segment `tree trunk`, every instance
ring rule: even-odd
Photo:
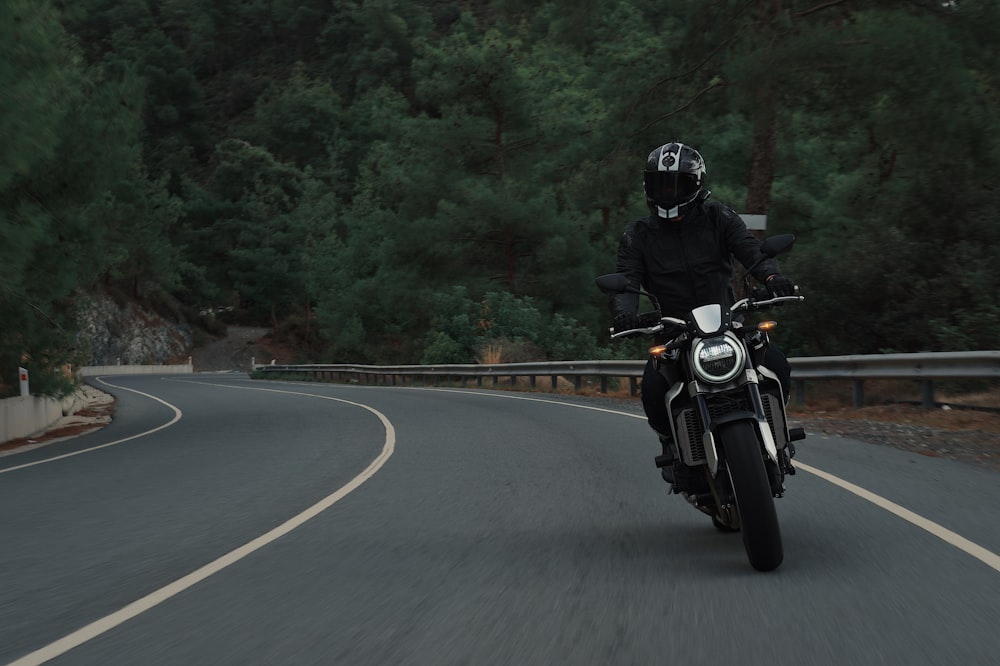
[[[783,10],[783,0],[759,0],[758,35],[766,44],[760,55],[761,59],[752,111],[754,124],[750,172],[748,176],[748,188],[745,213],[767,215],[775,171],[778,117],[778,85],[774,77],[773,48],[775,40],[780,39],[776,33],[776,24]]]
[[[754,113],[754,128],[750,172],[748,176],[748,190],[744,213],[766,215],[769,207],[772,187],[774,179],[777,142],[777,117],[774,98],[768,89],[772,86],[763,86]]]

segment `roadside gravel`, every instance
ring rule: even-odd
[[[803,427],[808,434],[822,434],[848,437],[875,444],[888,446],[928,456],[941,457],[973,464],[1000,472],[1000,433],[986,430],[954,430],[911,423],[898,423],[859,418],[855,419],[816,417],[809,417],[792,414],[789,419],[791,425]]]

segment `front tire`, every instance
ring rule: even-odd
[[[748,421],[735,421],[721,426],[718,432],[739,514],[743,541],[750,564],[759,571],[770,571],[775,569],[783,562],[783,546],[771,488],[764,465],[761,448],[754,431],[755,425]]]

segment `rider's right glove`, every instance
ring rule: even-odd
[[[616,315],[613,319],[613,327],[615,332],[622,332],[622,331],[635,329],[640,327],[640,319],[636,313],[623,312]]]
[[[795,296],[796,287],[795,283],[790,279],[780,274],[773,274],[767,278],[765,283],[768,290],[774,297],[791,296]]]

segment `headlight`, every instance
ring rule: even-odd
[[[693,362],[695,373],[702,380],[713,383],[723,383],[731,380],[741,372],[744,366],[744,351],[742,345],[734,338],[727,336],[721,336],[700,340],[693,349]]]

